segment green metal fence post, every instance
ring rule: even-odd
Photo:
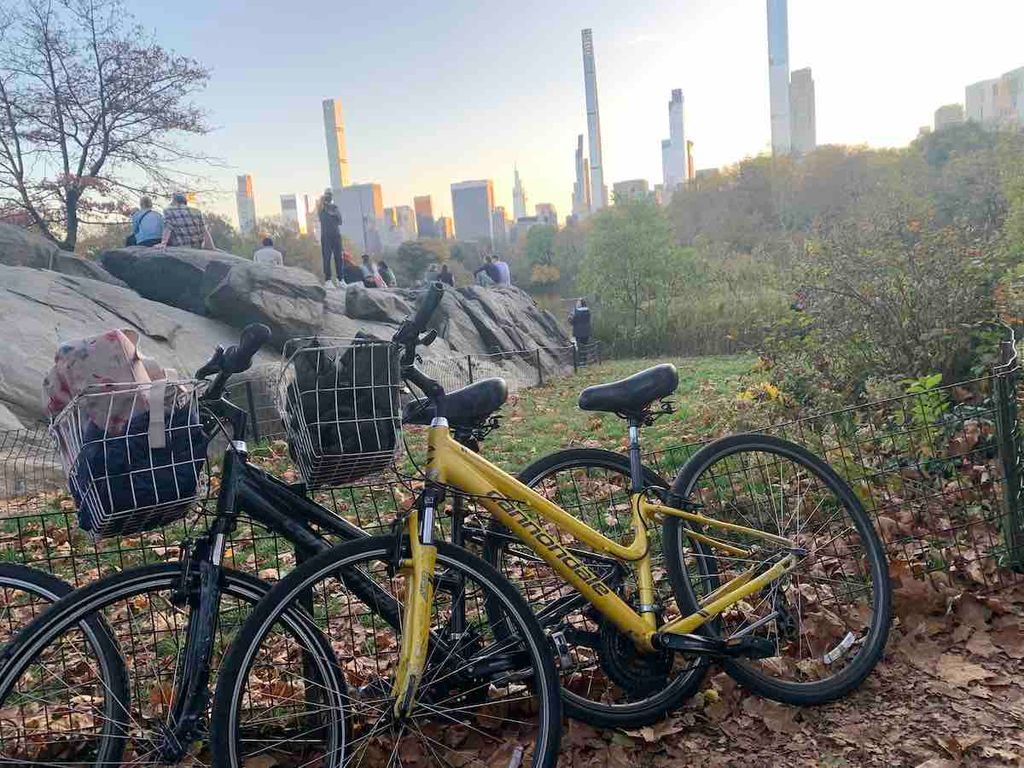
[[[1013,341],[1002,341],[1000,348],[1001,364],[996,368],[993,391],[996,399],[995,411],[997,426],[999,455],[1003,473],[1004,512],[1003,517],[1003,537],[1007,552],[1008,566],[1018,571],[1024,569],[1024,510],[1022,506],[1022,466],[1020,431],[1018,427],[1016,395],[1020,374]]]

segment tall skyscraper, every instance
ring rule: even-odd
[[[349,185],[349,172],[342,109],[340,99],[327,99],[322,102],[325,134],[328,158],[330,185],[337,197],[340,189]]]
[[[686,147],[684,127],[684,102],[682,89],[673,89],[668,104],[669,130],[669,140],[662,140],[662,163],[664,192],[668,198],[686,178]]]
[[[343,186],[336,198],[342,218],[341,232],[360,253],[378,254],[382,248],[380,232],[383,226],[383,209],[381,188],[379,184],[368,183]]]
[[[526,216],[527,194],[518,171],[517,166],[514,170],[513,205],[513,215],[516,220],[522,217]]]
[[[416,221],[418,236],[422,238],[436,238],[440,236],[438,230],[432,207],[432,200],[430,195],[414,196],[414,206],[416,217]]]
[[[608,201],[607,188],[604,183],[598,97],[596,77],[596,68],[592,35],[592,29],[582,29],[582,43],[584,78],[589,144],[591,188],[591,210],[596,211],[606,206]]]
[[[773,155],[788,155],[791,150],[790,104],[787,0],[767,0],[767,28],[769,63],[770,106],[771,128],[771,143]]]
[[[496,206],[493,211],[492,220],[493,245],[496,252],[503,253],[506,249],[508,243],[510,223],[504,206]]]
[[[283,224],[291,228],[297,232],[301,231],[300,221],[297,204],[297,196],[293,194],[280,195],[281,215]]]
[[[437,219],[436,225],[439,233],[439,237],[444,240],[454,240],[454,226],[451,217],[442,216]]]
[[[806,68],[792,71],[790,80],[791,138],[792,149],[795,153],[804,154],[813,151],[816,145],[815,87],[811,69]]]
[[[575,167],[576,179],[573,189],[573,206],[572,211],[573,215],[579,218],[584,217],[591,211],[591,191],[589,173],[589,161],[584,155],[584,139],[583,134],[578,134],[575,158]]]
[[[243,234],[252,234],[255,230],[257,221],[254,197],[252,175],[238,175],[237,180],[237,188],[236,197],[239,226],[239,232]]]
[[[488,179],[459,182],[451,184],[451,190],[455,233],[458,239],[466,241],[475,240],[489,244],[493,242],[493,222],[494,198],[492,181]]]

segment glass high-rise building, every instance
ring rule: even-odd
[[[435,218],[433,213],[432,200],[431,195],[414,196],[414,206],[418,236],[422,238],[436,238],[440,236]]]
[[[236,200],[239,225],[239,232],[243,234],[250,234],[254,232],[257,223],[253,187],[252,175],[238,175],[237,180]]]

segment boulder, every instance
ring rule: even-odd
[[[412,303],[405,298],[410,294],[391,289],[368,288],[362,285],[355,284],[347,286],[345,293],[345,314],[351,319],[398,323],[412,313]]]
[[[250,261],[224,252],[174,247],[158,249],[135,246],[104,252],[99,259],[107,270],[145,298],[201,315],[208,314],[206,298],[221,281],[232,267],[238,265],[256,266]]]
[[[41,393],[42,379],[53,363],[54,353],[60,341],[97,334],[113,328],[134,328],[143,338],[140,344],[143,353],[183,373],[194,371],[208,359],[218,343],[226,346],[237,341],[238,331],[224,323],[143,298],[130,289],[93,280],[31,268],[0,266],[0,314],[5,323],[4,355],[0,355],[0,406],[8,412],[4,419],[6,425],[12,415],[26,426],[45,419]],[[260,353],[264,362],[274,362],[276,355]]]
[[[253,322],[263,322],[271,328],[273,343],[280,348],[288,338],[316,335],[323,326],[325,291],[319,279],[304,270],[243,262],[232,266],[206,297],[206,304],[209,314],[239,328]]]
[[[131,247],[105,252],[101,257],[104,266],[144,297],[197,314],[218,318],[239,329],[252,322],[265,322],[272,330],[274,343],[280,347],[287,338],[315,334],[322,324],[324,290],[318,278],[301,269],[263,265],[227,253],[186,248],[155,249],[140,247]]]
[[[98,264],[62,250],[58,246],[46,239],[17,226],[0,223],[0,265],[31,267],[87,278],[121,286],[126,285]]]

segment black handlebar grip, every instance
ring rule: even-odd
[[[412,321],[412,326],[418,334],[423,332],[440,303],[444,292],[444,285],[438,281],[434,281],[428,287],[425,296],[420,304]]]
[[[224,370],[231,374],[240,373],[248,370],[252,363],[252,358],[271,338],[271,330],[267,325],[260,323],[254,323],[246,326],[243,330],[238,344],[229,348],[225,356]]]

